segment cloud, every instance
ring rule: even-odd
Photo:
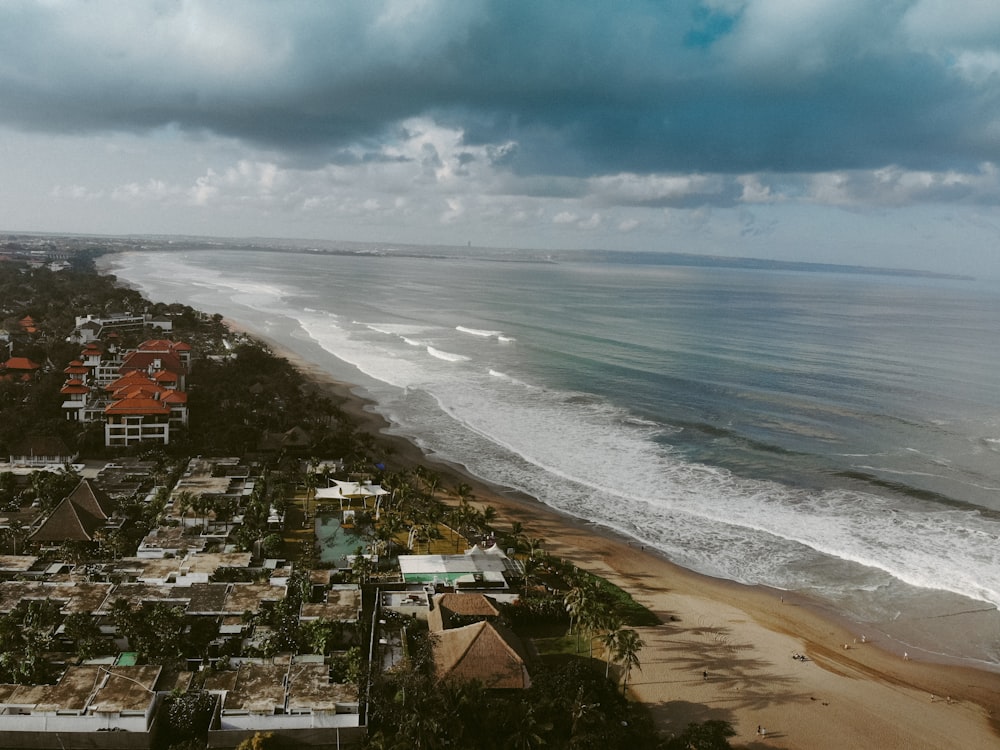
[[[848,241],[858,254],[866,236],[875,248],[941,241],[949,230],[995,241],[1000,190],[1000,10],[990,0],[704,0],[544,3],[510,0],[373,0],[363,3],[242,1],[238,5],[190,0],[8,1],[0,36],[0,128],[6,147],[0,154],[0,222],[41,230],[278,235],[539,246],[606,246],[738,253],[756,246],[764,252],[839,252],[836,225],[850,211]]]
[[[519,175],[591,177],[627,173],[800,171],[877,168],[892,163],[913,169],[975,164],[995,157],[999,95],[988,74],[996,68],[998,14],[993,3],[900,2],[762,0],[661,3],[574,2],[572,14],[555,4],[482,0],[455,2],[282,3],[248,0],[238,5],[189,2],[34,2],[11,0],[0,35],[0,119],[12,126],[52,132],[147,132],[172,125],[188,133],[209,132],[274,150],[282,160],[334,161],[345,155],[379,151],[414,117],[460,133],[465,146],[493,149],[492,160]]]

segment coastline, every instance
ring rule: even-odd
[[[458,466],[425,453],[407,438],[386,431],[391,427],[352,384],[340,381],[275,341],[226,318],[229,329],[261,339],[334,400],[358,425],[390,449],[387,461],[397,467],[432,464],[448,487],[463,481],[474,488],[476,506],[493,505],[501,525],[519,520],[532,535],[545,539],[543,548],[615,583],[661,617],[661,626],[637,629],[646,644],[640,655],[641,669],[630,683],[630,696],[648,706],[659,728],[668,734],[683,729],[688,722],[721,719],[731,722],[737,732],[733,747],[776,745],[788,748],[898,747],[903,748],[990,748],[1000,745],[1000,674],[968,667],[903,658],[897,646],[869,638],[864,644],[846,623],[791,595],[704,576],[679,567],[653,551],[639,547],[607,528],[565,515],[526,495],[487,483]],[[765,739],[756,734],[759,725],[769,730]],[[806,654],[806,662],[791,658],[793,653]]]

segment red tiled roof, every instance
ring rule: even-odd
[[[167,352],[190,351],[192,347],[185,342],[168,340],[169,339],[151,339],[140,344],[137,348],[139,351],[160,352]]]
[[[146,398],[158,400],[164,389],[154,386],[133,385],[117,389],[112,394],[112,398],[117,400],[124,399]]]
[[[126,398],[116,401],[104,409],[106,414],[111,415],[138,415],[142,416],[169,415],[170,411],[169,407],[156,399],[146,398]]]
[[[38,369],[41,367],[26,357],[11,357],[3,364],[3,368],[8,370],[29,371],[33,371]]]
[[[146,375],[142,372],[137,370],[132,370],[104,387],[106,391],[113,392],[129,386],[142,385],[155,386],[155,383]]]
[[[120,371],[125,372],[132,370],[148,370],[152,367],[161,370],[167,370],[183,374],[185,368],[176,355],[168,352],[158,352],[136,351],[125,355]]]
[[[60,390],[60,394],[78,394],[87,393],[90,391],[89,387],[82,384],[82,382],[76,379],[70,379]]]
[[[175,403],[180,404],[187,403],[188,397],[187,393],[180,391],[171,390],[166,392],[159,398],[162,403]]]
[[[155,373],[152,377],[153,380],[157,382],[177,382],[179,378],[176,373],[169,372],[169,371],[162,370]]]

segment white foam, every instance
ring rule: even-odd
[[[443,351],[430,346],[426,346],[427,353],[436,358],[450,362],[459,362],[468,361],[469,357],[464,355]]]
[[[525,387],[531,387],[529,384],[519,379],[513,377],[503,372],[492,369],[488,371],[491,377],[497,378],[510,383]]]
[[[500,337],[503,333],[500,331],[486,330],[467,327],[459,325],[455,327],[457,331],[479,337]]]
[[[167,269],[151,255],[134,268],[151,279],[148,289],[168,288],[181,299],[192,299],[191,283],[232,293],[233,304],[277,314],[300,325],[304,335],[381,386],[377,400],[398,419],[402,429],[446,458],[462,462],[483,477],[528,492],[558,508],[646,540],[682,564],[731,579],[790,588],[879,590],[893,580],[928,590],[947,591],[1000,606],[1000,522],[971,510],[949,509],[913,498],[889,498],[861,492],[802,490],[774,483],[739,478],[724,470],[684,461],[653,439],[663,435],[663,428],[589,394],[523,386],[515,347],[497,348],[490,368],[464,365],[471,358],[439,348],[455,341],[450,327],[389,322],[331,325],[332,311],[291,309],[286,299],[303,291],[229,278],[241,271],[237,266],[223,274],[171,258]],[[462,334],[508,339],[498,332],[456,328]],[[145,289],[144,281],[123,271],[122,276]],[[1000,445],[1000,438],[983,438],[988,446]],[[340,318],[350,320],[346,301]],[[225,315],[241,309],[226,307]]]

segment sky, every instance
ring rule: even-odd
[[[359,1],[5,0],[0,7],[0,231],[272,237],[528,248],[666,251],[951,271],[1000,278],[1000,3],[995,0],[372,0]]]

